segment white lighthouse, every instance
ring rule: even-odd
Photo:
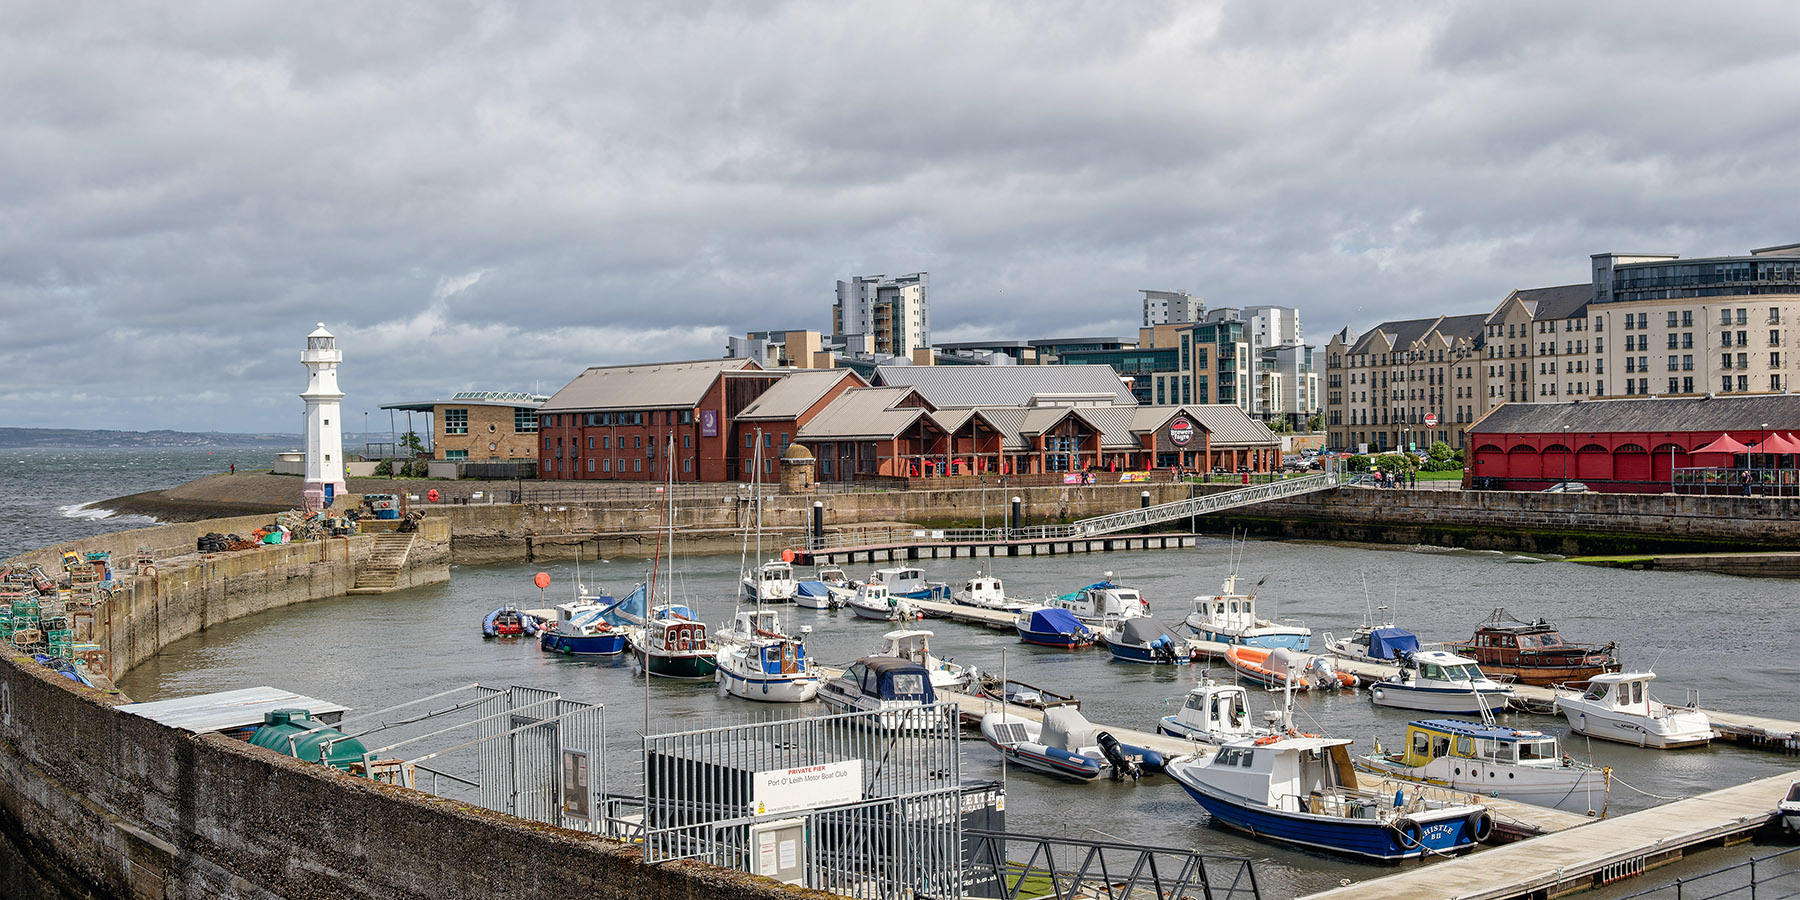
[[[309,372],[307,389],[299,395],[305,401],[306,445],[303,505],[308,511],[325,508],[335,496],[345,492],[341,421],[339,402],[344,395],[337,387],[337,369],[343,354],[336,348],[334,336],[320,323],[309,336],[301,360]]]

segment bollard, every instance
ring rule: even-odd
[[[1143,490],[1140,496],[1140,509],[1148,509],[1151,504],[1151,493],[1147,490]],[[1140,529],[1140,534],[1147,534],[1149,529],[1148,521]]]
[[[812,546],[814,550],[824,549],[824,530],[823,519],[824,511],[822,501],[815,501],[812,510]]]
[[[1013,496],[1011,499],[1011,519],[1009,524],[1008,539],[1015,539],[1020,528],[1021,516],[1021,506],[1022,502],[1020,496]]]

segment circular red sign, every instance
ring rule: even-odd
[[[1184,446],[1190,442],[1194,435],[1194,425],[1185,418],[1178,418],[1169,426],[1169,435],[1172,442],[1179,446]]]
[[[1427,413],[1424,418],[1424,423],[1431,428],[1435,428],[1437,421],[1437,416],[1434,414]]]

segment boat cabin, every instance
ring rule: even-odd
[[[1442,756],[1511,765],[1556,767],[1560,765],[1560,753],[1557,738],[1542,732],[1454,720],[1423,720],[1409,723],[1405,755],[1402,765],[1418,768]]]
[[[1443,651],[1427,651],[1413,654],[1402,661],[1402,669],[1412,671],[1420,681],[1460,683],[1480,683],[1488,680],[1474,659]]]
[[[676,604],[655,606],[652,612],[652,619],[674,619],[699,622],[697,614],[688,606]]]
[[[706,626],[702,623],[679,619],[658,619],[648,627],[646,636],[652,650],[673,654],[699,653],[708,650]]]
[[[1649,682],[1657,676],[1652,672],[1614,673],[1596,675],[1590,680],[1588,689],[1580,699],[1604,704],[1607,708],[1631,715],[1648,716],[1654,715],[1653,709],[1662,705],[1651,697]]]
[[[1504,609],[1497,609],[1489,620],[1480,623],[1470,642],[1450,644],[1468,654],[1481,664],[1531,666],[1543,667],[1565,665],[1604,665],[1610,660],[1610,648],[1564,642],[1555,626],[1542,619],[1526,622],[1511,619]]]
[[[1255,596],[1236,593],[1237,576],[1234,572],[1226,577],[1221,595],[1196,597],[1194,601],[1194,607],[1198,620],[1210,628],[1222,631],[1240,632],[1255,628],[1259,623],[1255,615]]]
[[[882,703],[929,704],[936,700],[928,671],[920,664],[911,660],[888,657],[865,657],[851,664],[845,671],[842,680],[857,685],[863,697],[882,701]]]
[[[911,660],[923,664],[929,651],[929,640],[935,633],[929,630],[904,629],[890,632],[884,635],[882,649],[877,655]]]
[[[734,622],[734,636],[749,638],[788,638],[781,630],[778,613],[773,610],[740,610],[736,615]]]
[[[1374,660],[1387,660],[1399,658],[1402,654],[1417,652],[1420,646],[1417,636],[1406,630],[1391,626],[1357,630],[1348,640],[1355,652]]]
[[[1191,690],[1187,695],[1182,708],[1177,714],[1177,722],[1183,726],[1198,731],[1217,734],[1250,734],[1254,727],[1249,718],[1246,689],[1237,685],[1215,684],[1209,681]]]
[[[861,584],[857,588],[857,598],[859,602],[871,606],[884,605],[891,606],[895,604],[888,585],[870,582]]]
[[[817,567],[816,574],[816,580],[829,585],[840,586],[846,586],[850,584],[849,580],[842,568],[834,565]]]
[[[567,634],[566,627],[578,618],[599,612],[613,601],[609,596],[599,598],[584,598],[574,601],[558,604],[555,608],[557,614],[556,626]]]
[[[769,587],[775,587],[783,585],[790,585],[794,578],[793,571],[790,564],[780,561],[770,561],[759,567],[758,577],[762,585]]]
[[[890,593],[903,596],[929,590],[931,586],[920,569],[908,567],[876,569],[872,576],[871,582],[884,586]]]
[[[751,651],[761,673],[789,675],[798,674],[805,670],[807,664],[803,645],[797,641],[787,640],[771,640],[752,647]]]
[[[1204,768],[1207,786],[1245,798],[1248,802],[1290,812],[1327,813],[1326,804],[1357,790],[1357,779],[1347,748],[1353,742],[1347,739],[1297,738],[1290,737],[1262,746],[1250,741],[1240,741],[1220,748]],[[1375,818],[1375,801],[1369,801],[1368,818]],[[1329,810],[1330,814],[1341,815],[1341,810]]]
[[[1050,600],[1049,604],[1070,611],[1085,621],[1099,621],[1113,620],[1149,615],[1148,604],[1137,589],[1118,586],[1109,581],[1102,581]]]
[[[965,582],[964,590],[970,598],[998,601],[1003,599],[1003,589],[1001,579],[995,576],[979,574]]]

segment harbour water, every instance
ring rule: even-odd
[[[1368,605],[1389,605],[1401,625],[1432,641],[1464,639],[1494,607],[1558,623],[1567,641],[1619,644],[1627,668],[1655,667],[1660,697],[1680,703],[1693,688],[1704,706],[1798,719],[1800,704],[1790,686],[1800,682],[1800,622],[1792,614],[1793,583],[1705,574],[1608,570],[1513,554],[1254,540],[1242,549],[1240,571],[1248,585],[1268,576],[1259,593],[1262,614],[1344,634],[1362,622]],[[717,697],[711,684],[635,680],[623,661],[548,657],[527,639],[484,640],[478,635],[481,616],[503,600],[540,608],[571,596],[573,564],[456,567],[451,582],[382,596],[329,599],[227,623],[174,644],[121,679],[120,688],[139,701],[269,684],[371,710],[471,682],[532,685],[608,706],[611,788],[637,794],[635,758],[641,735],[824,712],[818,705],[774,706]],[[1073,785],[1015,769],[1006,773],[1010,829],[1113,839],[1251,856],[1269,897],[1291,896],[1393,871],[1320,854],[1284,849],[1208,826],[1205,814],[1169,779]],[[1079,695],[1085,714],[1098,723],[1150,730],[1201,673],[1189,667],[1152,667],[1112,662],[1103,650],[1069,652],[1024,646],[1012,634],[930,619],[935,652],[995,672],[1005,660],[1008,676]],[[1199,549],[992,561],[1011,595],[1039,596],[1071,590],[1112,572],[1117,581],[1143,589],[1157,616],[1172,625],[1186,614],[1191,596],[1216,591],[1228,568],[1229,542],[1209,539]],[[1610,814],[1646,808],[1661,801],[1792,770],[1793,758],[1727,746],[1662,753],[1570,737],[1560,719],[1522,716],[1520,723],[1562,736],[1569,753],[1615,769]],[[1366,692],[1299,697],[1296,722],[1308,731],[1355,738],[1360,753],[1374,740],[1397,744],[1412,713],[1371,706]],[[819,661],[839,665],[871,650],[891,626],[850,616],[783,606],[789,624],[813,626],[808,650]],[[673,595],[716,625],[729,620],[740,557],[731,555],[679,559]],[[582,564],[588,587],[621,594],[643,577],[649,560],[637,558]],[[964,742],[964,777],[1001,779],[999,756],[976,738]],[[973,574],[976,560],[923,563],[934,579],[957,583]],[[542,595],[530,581],[537,570],[550,571],[554,584]],[[1256,709],[1279,704],[1277,695],[1261,695]]]

